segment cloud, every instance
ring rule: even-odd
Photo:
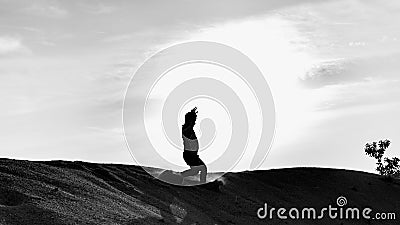
[[[49,3],[45,4],[34,4],[22,10],[28,13],[40,16],[58,18],[62,18],[68,15],[69,14],[67,10],[63,8],[59,7],[61,6],[52,5]]]
[[[301,84],[308,88],[320,88],[329,85],[359,81],[361,79],[361,75],[354,72],[355,63],[350,60],[340,59],[335,59],[331,60],[323,61],[312,66],[309,71],[306,72],[303,76],[299,78]]]
[[[400,89],[400,81],[390,80],[377,80],[373,79],[368,81],[345,84],[333,85],[325,88],[325,92],[330,93],[321,104],[318,105],[317,110],[321,111],[334,110],[336,116],[340,114],[337,110],[342,110],[342,113],[347,113],[354,112],[361,113],[379,108],[383,105],[399,105]]]
[[[317,105],[316,110],[321,111],[330,111],[337,115],[339,109],[343,113],[354,112],[361,113],[367,110],[370,111],[375,107],[380,108],[385,105],[399,104],[400,94],[400,80],[398,76],[400,55],[400,54],[390,54],[382,56],[359,58],[348,60],[334,60],[320,63],[311,69],[304,78],[300,79],[301,84],[310,89],[319,96],[322,101]]]
[[[313,89],[322,88],[326,86],[346,84],[350,84],[368,82],[374,80],[391,81],[398,80],[398,72],[400,69],[398,62],[400,59],[400,53],[396,53],[394,54],[381,55],[370,57],[371,56],[363,57],[359,57],[348,59],[335,59],[323,61],[316,64],[299,79],[300,83],[305,87]]]
[[[90,4],[82,4],[82,8],[83,6],[85,8],[87,12],[94,14],[110,14],[114,12],[118,9],[116,6],[108,5],[101,3],[96,5]]]
[[[392,21],[398,21],[400,17],[398,12],[400,5],[397,1],[387,1],[391,4],[380,4],[380,1],[373,0],[371,1],[337,1],[325,2],[322,4],[305,4],[299,7],[295,7],[282,10],[287,18],[293,21],[297,26],[309,40],[310,50],[315,51],[317,55],[324,57],[345,58],[361,57],[398,52],[400,44],[397,40],[400,35],[398,24]]]
[[[20,39],[11,37],[0,37],[0,55],[9,53],[18,52],[22,52],[28,50],[28,48],[27,48],[23,45],[22,44]]]

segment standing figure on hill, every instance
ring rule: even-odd
[[[204,162],[200,159],[198,154],[199,146],[198,140],[195,133],[193,129],[197,118],[197,106],[189,112],[185,114],[185,122],[182,126],[182,135],[184,148],[183,155],[183,159],[185,160],[186,164],[190,166],[190,169],[181,172],[181,176],[184,177],[197,175],[200,171],[200,183],[206,183],[207,168]]]

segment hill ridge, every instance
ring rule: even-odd
[[[81,161],[32,161],[8,159],[1,158],[0,163],[0,225],[25,224],[267,224],[395,224],[395,221],[370,221],[360,220],[342,221],[326,219],[313,221],[307,220],[262,220],[257,217],[257,210],[266,203],[272,207],[323,207],[329,204],[336,205],[336,199],[340,196],[346,196],[349,206],[363,207],[367,206],[387,212],[396,211],[400,218],[400,181],[387,182],[376,174],[357,171],[329,168],[312,168],[304,167],[225,173],[222,179],[226,182],[219,193],[201,186],[181,187],[167,184],[154,178],[139,166],[134,165],[89,163]]]

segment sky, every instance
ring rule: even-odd
[[[0,138],[0,157],[36,160],[81,160],[95,162],[132,164],[133,160],[126,144],[122,127],[122,108],[126,89],[134,73],[147,58],[159,51],[174,44],[195,40],[213,41],[233,47],[247,55],[262,71],[271,89],[276,109],[276,130],[273,144],[262,167],[266,169],[299,166],[332,167],[373,172],[375,161],[367,157],[362,149],[365,143],[388,138],[393,142],[387,151],[388,156],[400,156],[400,77],[400,23],[400,5],[399,1],[355,0],[333,1],[250,1],[238,0],[201,1],[187,0],[163,1],[22,1],[0,0]]]

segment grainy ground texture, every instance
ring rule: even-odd
[[[71,224],[219,224],[363,224],[400,224],[400,181],[396,179],[390,181],[374,174],[345,170],[317,168],[296,168],[228,173],[222,177],[224,184],[218,189],[210,185],[187,187],[174,186],[162,182],[149,175],[139,166],[60,161],[39,162],[5,159],[0,159],[0,225],[38,224],[42,225]],[[372,208],[373,212],[395,212],[397,218],[393,220],[338,219],[332,220],[326,215],[322,220],[302,219],[279,219],[276,214],[271,218],[259,219],[256,211],[266,203],[271,207],[299,208],[312,207],[319,209],[329,206],[337,207],[336,199],[340,196],[347,197],[347,207]]]

